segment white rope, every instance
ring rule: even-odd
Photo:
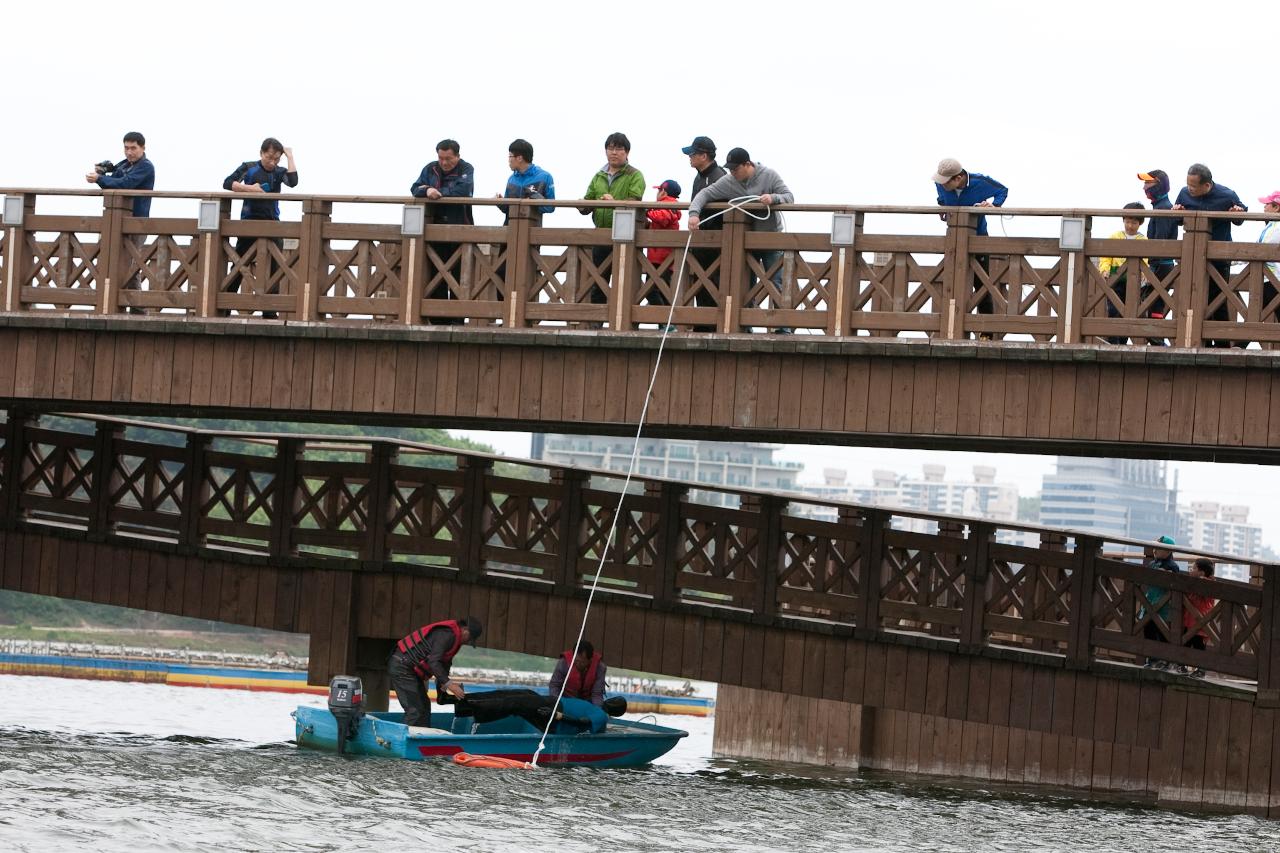
[[[638,457],[639,444],[653,390],[660,367],[667,339],[671,329],[674,310],[678,302],[685,268],[693,234],[691,230],[687,239],[673,291],[670,300],[668,316],[662,335],[637,426],[630,460],[624,481],[610,526],[607,539],[601,552],[597,567],[590,586],[588,598],[578,636],[572,648],[575,657],[584,637],[586,625],[602,571],[612,545],[628,488],[632,480]],[[765,214],[761,214],[745,209],[744,205],[757,201],[759,196],[740,196],[728,201],[729,207],[700,220],[700,224],[722,215],[732,209],[736,209],[757,220],[766,220],[771,213],[769,205],[765,205]],[[569,680],[566,675],[531,762],[535,769],[538,765],[538,759],[545,747],[545,743]],[[561,543],[563,547],[570,547],[569,543]],[[573,665],[572,657],[569,666]]]

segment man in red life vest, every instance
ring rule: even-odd
[[[596,652],[589,641],[583,640],[578,646],[576,655],[567,649],[562,655],[550,680],[549,691],[552,697],[557,696],[564,684],[564,697],[586,700],[598,707],[603,707],[607,666],[603,664],[601,655]]]
[[[425,684],[430,678],[435,678],[438,704],[450,704],[466,695],[462,685],[449,679],[451,661],[464,644],[470,644],[474,647],[483,630],[481,622],[473,616],[462,619],[440,621],[421,627],[400,640],[388,663],[390,682],[404,711],[404,724],[410,726],[430,726],[430,705]]]

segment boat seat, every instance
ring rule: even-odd
[[[468,717],[455,717],[452,724],[451,733],[467,735],[472,734],[475,723],[474,718]]]
[[[440,728],[413,726],[407,726],[407,732],[408,736],[413,737],[435,736],[451,734],[448,730]]]

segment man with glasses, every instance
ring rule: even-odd
[[[752,161],[748,152],[741,147],[732,149],[728,154],[725,163],[726,174],[694,196],[688,212],[689,231],[701,230],[702,213],[707,204],[745,197],[756,197],[759,204],[766,205],[788,204],[794,202],[794,196],[778,173],[758,162]],[[766,272],[772,269],[771,280],[780,295],[783,286],[781,267],[782,250],[753,250],[752,255]],[[778,232],[784,230],[780,212],[770,208],[762,218],[748,217],[748,226],[751,231]],[[742,307],[757,307],[764,299],[746,301]],[[752,273],[748,287],[754,287],[758,278]]]
[[[625,201],[642,199],[646,186],[643,174],[629,163],[630,141],[622,132],[614,132],[605,139],[606,164],[592,177],[583,200],[610,200]],[[584,215],[591,215],[595,228],[612,229],[614,210],[606,207],[585,207],[578,210]],[[612,256],[612,245],[592,247],[592,258],[594,267],[603,272],[603,263]],[[606,302],[607,298],[598,285],[592,283],[589,295],[590,301],[597,304]]]

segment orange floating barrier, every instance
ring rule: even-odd
[[[473,755],[464,752],[460,752],[453,755],[453,762],[459,766],[470,767],[502,769],[535,769],[531,763],[519,760],[495,756]]]

